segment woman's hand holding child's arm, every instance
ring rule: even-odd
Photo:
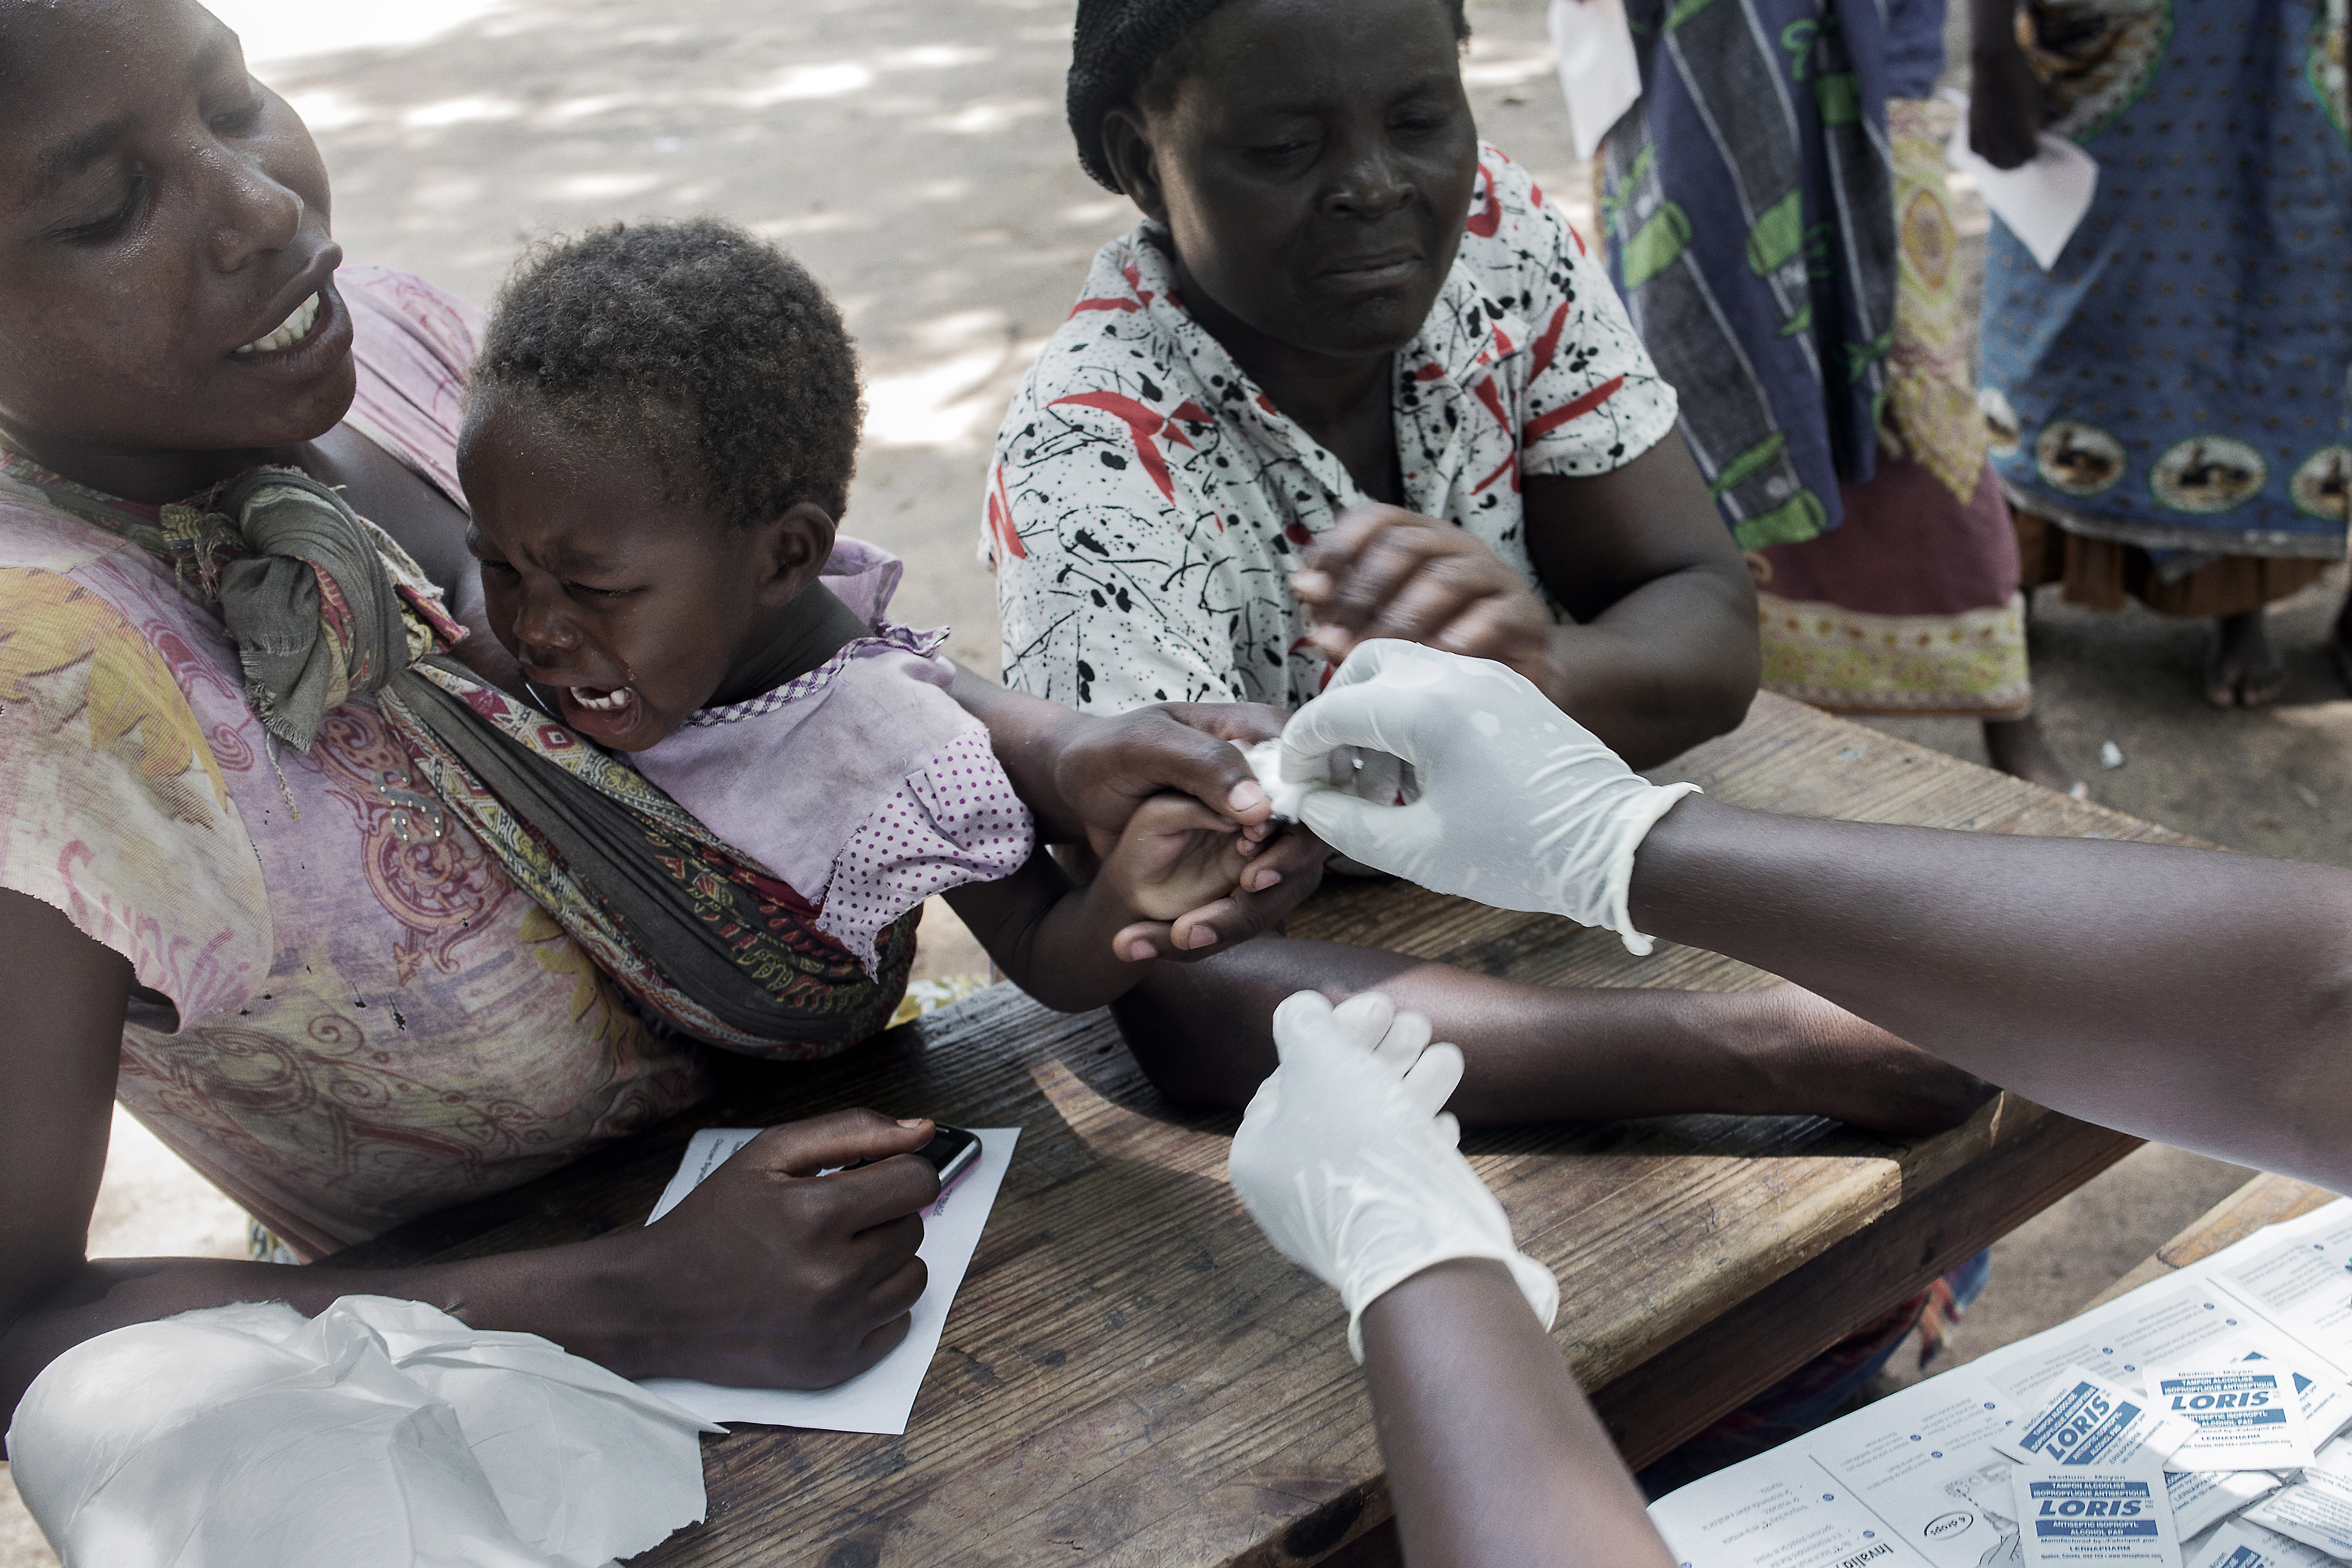
[[[1160,955],[1192,960],[1273,928],[1317,886],[1328,848],[1301,826],[1281,831],[1271,820],[1271,804],[1237,747],[1279,735],[1286,716],[1278,709],[1258,704],[1170,703],[1108,717],[1079,713],[1060,704],[1012,691],[960,668],[950,693],[989,728],[997,758],[1037,820],[1044,842],[1083,844],[1097,857],[1108,854],[1140,803],[1165,791],[1186,795],[1240,826],[1241,853],[1251,862],[1225,894],[1170,921],[1139,921],[1133,934],[1153,942]]]
[[[1112,1002],[1141,981],[1145,971],[1132,960],[1156,956],[1155,936],[1172,928],[1204,941],[1201,954],[1216,950],[1216,933],[1197,922],[1202,908],[1235,894],[1235,879],[1248,865],[1240,827],[1186,795],[1165,794],[1147,799],[1136,809],[1091,881],[1076,886],[1042,849],[1012,879],[950,889],[944,897],[1013,983],[1036,999],[1061,1011],[1080,1011]]]

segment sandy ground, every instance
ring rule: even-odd
[[[262,77],[295,100],[315,129],[336,179],[337,228],[353,258],[402,266],[486,303],[522,244],[615,218],[718,212],[784,242],[833,287],[859,338],[868,374],[869,427],[847,525],[908,561],[899,618],[955,627],[950,652],[984,670],[998,666],[992,585],[972,553],[985,448],[1012,385],[1075,295],[1092,251],[1132,221],[1129,209],[1077,170],[1060,114],[1070,0],[407,0],[396,6],[344,0],[223,0]],[[2060,753],[2103,801],[2248,852],[2352,865],[2352,707],[2316,650],[2341,574],[2275,617],[2296,679],[2284,702],[2261,714],[2212,713],[2195,695],[2206,631],[2145,614],[2098,615],[2041,600],[2032,644],[2041,713]],[[1961,1328],[1960,1359],[2063,1319],[2243,1178],[2242,1172],[2177,1150],[2147,1149],[2000,1244],[1991,1289]],[[1465,70],[1480,121],[1591,235],[1590,180],[1572,157],[1537,0],[1470,0],[1476,34]],[[121,1118],[91,1247],[98,1255],[244,1254],[243,1216],[128,1120]],[[937,909],[926,921],[923,973],[978,969],[978,949]],[[55,1562],[0,1481],[0,1568]],[[1972,724],[1921,721],[1883,726],[1951,753],[1983,760]],[[2121,768],[2098,766],[2106,741],[2123,752]]]

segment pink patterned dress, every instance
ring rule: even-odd
[[[140,1120],[304,1256],[316,1256],[442,1206],[517,1184],[688,1105],[708,1090],[697,1051],[650,1034],[583,952],[415,778],[411,755],[365,700],[334,710],[309,755],[272,747],[245,702],[236,651],[218,621],[141,548],[51,505],[24,480],[48,477],[0,459],[0,884],[53,905],[132,964],[139,989],[123,1036],[118,1097]],[[478,321],[467,306],[413,278],[379,268],[346,268],[338,280],[356,322],[360,387],[351,423],[453,497],[459,396]]]

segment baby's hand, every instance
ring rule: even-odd
[[[1239,826],[1183,795],[1161,793],[1139,803],[1100,868],[1097,880],[1128,912],[1129,921],[1169,921],[1234,891],[1248,857]]]

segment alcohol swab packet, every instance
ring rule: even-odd
[[[2312,1463],[2314,1451],[2293,1369],[2282,1361],[2267,1359],[2234,1362],[2220,1367],[2151,1367],[2145,1374],[2154,1403],[2166,1416],[2186,1420],[2194,1428],[2164,1460],[2168,1469],[2189,1471],[2301,1468]]]
[[[2180,1540],[2158,1459],[2145,1452],[2124,1465],[2021,1464],[2011,1472],[2020,1521],[2019,1552],[2023,1568],[2073,1568],[2081,1564],[2098,1564],[2102,1568],[2181,1568]]]
[[[2352,1424],[2352,1384],[2312,1363],[2287,1356],[2275,1356],[2263,1350],[2250,1350],[2240,1359],[2245,1362],[2281,1361],[2290,1369],[2298,1395],[2306,1435],[2315,1451]]]
[[[2147,1396],[2126,1390],[2081,1366],[2071,1366],[2046,1386],[2040,1403],[2022,1429],[1994,1441],[1995,1447],[2023,1465],[2116,1466],[2131,1462],[2144,1453],[2160,1464],[2196,1430],[2188,1422],[2163,1415]]]

